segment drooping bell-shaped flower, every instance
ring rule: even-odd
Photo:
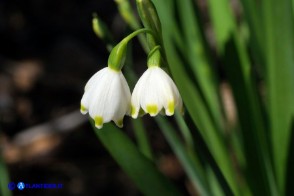
[[[103,124],[109,122],[113,120],[117,126],[122,127],[124,115],[129,114],[130,110],[130,103],[131,95],[129,87],[121,71],[116,70],[106,67],[94,74],[87,83],[85,87],[85,91],[81,101],[81,113],[85,115],[88,111],[90,115],[94,119],[96,128],[102,128]]]
[[[168,74],[163,70],[159,66],[160,58],[160,53],[154,51],[153,56],[149,57],[148,64],[148,68],[143,74],[140,78],[135,87],[133,91],[131,101],[132,109],[131,114],[133,118],[137,118],[141,107],[145,113],[148,113],[152,116],[156,116],[164,107],[165,111],[165,114],[169,116],[173,115],[176,108],[182,111],[182,100],[178,90],[175,84]]]
[[[87,83],[85,87],[85,91],[81,101],[81,113],[85,115],[88,111],[90,116],[94,119],[96,127],[100,129],[104,124],[113,120],[118,127],[123,127],[123,119],[125,115],[130,113],[130,103],[131,95],[129,87],[126,80],[121,71],[124,64],[124,60],[126,55],[126,49],[128,40],[123,40],[113,48],[110,54],[108,61],[108,67],[104,68],[93,75]]]

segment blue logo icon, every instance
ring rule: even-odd
[[[25,184],[23,182],[19,182],[17,185],[17,187],[19,190],[23,190],[25,188]]]
[[[14,182],[10,182],[8,185],[8,189],[13,190],[14,190],[16,186]]]

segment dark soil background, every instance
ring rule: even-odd
[[[142,195],[122,171],[101,144],[88,123],[87,118],[79,113],[80,101],[86,81],[97,71],[106,65],[108,54],[104,43],[96,37],[92,30],[92,13],[96,12],[108,25],[116,40],[120,40],[128,29],[119,15],[114,1],[106,0],[1,0],[0,5],[0,136],[1,153],[9,170],[10,181],[15,182],[22,181],[28,183],[63,183],[63,189],[38,190],[14,190],[13,195],[88,195]],[[143,119],[148,131],[148,135],[152,143],[152,148],[156,153],[158,166],[167,175],[183,190],[189,190],[189,185],[179,165],[152,119],[146,115]],[[129,122],[130,118],[126,116],[123,131],[133,138],[132,128]],[[140,48],[134,55],[138,62],[143,62],[145,57],[143,52]],[[137,73],[143,72],[138,68]]]

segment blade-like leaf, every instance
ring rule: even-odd
[[[289,195],[293,194],[293,190],[294,178],[293,179],[294,173],[294,118],[293,116],[292,122],[292,126],[291,130],[292,130],[290,139],[290,143],[289,154],[287,162],[286,182],[286,188],[285,195]]]
[[[291,131],[291,123],[294,112],[294,56],[294,22],[292,6],[292,0],[286,0],[276,1],[274,0],[264,1],[264,15],[265,27],[264,31],[265,39],[265,49],[267,69],[266,78],[266,83],[269,108],[268,107],[271,136],[274,163],[279,187],[282,194],[284,193],[285,185],[286,164],[288,153]]]
[[[0,156],[0,175],[1,173],[0,178],[0,195],[7,196],[11,196],[12,194],[12,192],[8,189],[9,177],[7,168],[5,164],[2,156]]]
[[[214,31],[220,45],[218,47],[224,52],[225,68],[230,83],[232,87],[237,107],[239,122],[240,120],[240,128],[242,132],[244,148],[246,160],[246,176],[252,192],[259,195],[261,194],[272,195],[276,194],[276,188],[273,175],[273,170],[269,152],[269,147],[266,132],[266,127],[263,108],[260,101],[261,99],[257,90],[257,83],[255,83],[253,72],[251,70],[251,65],[249,57],[247,53],[244,39],[238,31],[234,16],[228,0],[210,0],[209,8],[212,20]]]
[[[252,51],[252,55],[255,61],[256,61],[257,67],[255,68],[260,69],[258,74],[264,75],[265,67],[266,67],[265,62],[264,55],[264,26],[263,19],[261,10],[264,8],[260,2],[253,0],[241,0],[243,6],[246,23],[248,23],[250,31],[249,34],[249,46]]]
[[[142,153],[143,154],[148,158],[151,160],[153,159],[152,152],[149,143],[145,128],[144,129],[144,125],[142,119],[133,119],[132,122],[133,120],[132,124],[134,129],[134,133],[135,133],[138,145],[138,147]]]
[[[242,134],[244,149],[246,160],[246,166],[245,171],[248,183],[252,190],[252,192],[258,195],[262,194],[271,195],[276,193],[275,184],[272,184],[273,178],[273,173],[270,159],[266,133],[265,130],[264,120],[262,114],[262,109],[259,101],[258,100],[258,94],[254,86],[249,66],[249,62],[243,46],[236,36],[232,36],[226,45],[225,50],[225,68],[231,87],[232,85],[233,92],[237,107],[239,122],[240,120],[240,127]]]
[[[138,151],[136,147],[126,135],[121,130],[117,128],[113,125],[109,123],[103,126],[105,127],[101,130],[96,129],[93,125],[93,128],[97,136],[105,147],[120,166],[127,174],[133,181],[139,189],[144,195],[148,195],[152,196],[156,195],[160,196],[165,195],[181,195],[178,191],[164,175],[160,173],[153,163],[151,161]]]
[[[159,16],[162,22],[163,39],[170,70],[182,96],[187,109],[191,116],[194,122],[198,127],[212,154],[219,166],[228,183],[235,194],[237,194],[238,187],[236,183],[234,171],[232,169],[229,155],[221,135],[221,130],[218,129],[210,112],[206,105],[206,102],[203,98],[201,93],[196,89],[195,84],[192,78],[189,78],[189,73],[186,69],[187,60],[184,54],[187,54],[186,50],[174,35],[174,29],[179,29],[176,22],[174,10],[170,9],[172,6],[172,0],[167,3],[164,1],[156,0],[154,2],[158,10]],[[183,36],[178,38],[183,39]]]
[[[235,26],[232,11],[228,5],[229,5],[229,1],[227,0],[208,0],[210,15],[212,20],[212,24],[213,26],[217,44],[217,48],[220,53],[222,53],[224,49],[225,44],[230,37],[231,36],[231,32],[233,31]]]
[[[169,125],[168,121],[166,121],[163,117],[159,116],[155,118],[157,119],[156,120],[165,137],[173,150],[177,156],[179,160],[195,188],[199,191],[199,194],[204,196],[211,195],[211,193],[206,180],[205,177],[203,169],[199,162],[194,155],[193,157],[191,151],[189,155],[189,151],[193,150],[191,149],[186,149],[183,145],[175,131],[173,127]]]
[[[196,80],[199,85],[199,90],[203,95],[204,99],[207,104],[206,106],[208,110],[212,115],[213,119],[212,123],[216,123],[216,127],[217,127],[219,131],[223,130],[223,122],[222,124],[223,116],[221,110],[219,99],[218,82],[215,75],[215,71],[214,67],[210,63],[210,56],[206,50],[206,41],[202,35],[203,27],[201,27],[196,17],[195,12],[197,11],[195,6],[192,1],[188,0],[182,0],[180,1],[176,1],[176,6],[178,9],[178,13],[180,22],[180,26],[182,30],[182,41],[186,47],[182,51],[184,53],[188,63],[185,65],[190,67],[194,74]]]
[[[191,132],[191,131],[187,125],[184,119],[183,120],[183,116],[176,112],[175,114],[175,118],[178,125],[180,129],[182,136],[184,139],[185,143],[188,148],[192,148],[194,147],[194,143],[193,138]]]

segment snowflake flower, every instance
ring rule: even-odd
[[[133,118],[137,118],[141,107],[144,111],[144,112],[148,113],[152,116],[156,116],[164,107],[165,111],[165,114],[169,116],[173,115],[176,108],[182,111],[182,100],[178,90],[175,84],[168,74],[164,71],[158,66],[150,66],[143,74],[140,78],[135,87],[132,94],[131,103],[131,114]]]
[[[123,127],[123,119],[125,115],[130,113],[130,105],[131,95],[130,90],[125,78],[120,70],[119,71],[108,67],[106,67],[94,74],[86,84],[84,94],[81,101],[81,113],[85,114],[89,112],[90,117],[94,119],[95,125],[99,129],[103,127],[103,123],[107,123],[113,120],[118,127]]]

